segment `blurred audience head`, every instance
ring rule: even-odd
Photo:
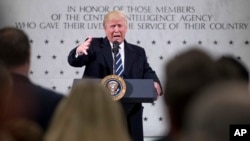
[[[164,99],[166,104],[168,108],[170,120],[170,134],[176,134],[183,126],[184,118],[185,120],[184,114],[187,106],[197,94],[199,91],[216,81],[217,74],[214,61],[208,53],[195,47],[180,53],[175,57],[170,60],[166,65],[165,70],[166,70],[165,87],[165,92]]]
[[[220,78],[225,81],[237,80],[241,80],[244,81],[249,82],[249,72],[245,64],[240,59],[235,57],[231,55],[225,55],[221,57],[216,61]]]
[[[186,122],[184,132],[184,140],[187,141],[229,141],[230,134],[230,125],[250,124],[250,96],[248,88],[245,84],[247,82],[239,81],[227,81],[229,82],[218,83],[208,88],[201,92],[198,98],[192,103],[187,111]]]
[[[6,27],[1,29],[0,30],[0,58],[6,66],[9,69],[15,71],[16,71],[18,67],[20,70],[20,67],[23,68],[23,66],[26,66],[25,70],[26,72],[29,67],[30,63],[30,46],[28,37],[24,32],[23,30],[17,28],[11,27]]]
[[[107,93],[101,85],[94,82],[84,82],[80,81],[74,85],[68,97],[63,100],[59,106],[55,114],[50,127],[45,137],[45,141],[66,141],[71,140],[78,141],[82,140],[87,141],[125,141],[129,141],[129,135],[126,126],[126,121],[123,114],[120,103],[113,101],[109,93]]]

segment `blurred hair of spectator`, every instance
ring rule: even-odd
[[[228,81],[226,82],[218,83],[206,89],[202,92],[199,95],[190,106],[187,111],[187,113],[184,131],[183,141],[229,141],[230,133],[230,125],[250,125],[250,96],[248,88],[245,81]]]
[[[226,81],[235,80],[242,80],[248,82],[249,82],[249,72],[247,67],[243,61],[231,55],[223,55],[225,56],[221,56],[216,62],[218,69],[219,75],[221,79]]]
[[[70,141],[68,140],[79,141],[83,140],[86,141],[129,141],[130,139],[127,128],[126,123],[125,116],[122,110],[120,103],[113,101],[109,93],[105,91],[103,87],[99,84],[92,82],[85,81],[85,82],[80,81],[74,85],[68,97],[63,100],[57,110],[55,114],[48,132],[46,133],[45,137],[45,141]]]

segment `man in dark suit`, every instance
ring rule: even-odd
[[[156,93],[159,97],[162,93],[160,82],[156,74],[147,62],[145,50],[138,46],[129,43],[125,40],[125,36],[128,28],[127,24],[126,15],[120,11],[113,11],[104,16],[103,26],[106,34],[106,38],[92,38],[91,36],[83,43],[79,46],[71,50],[68,57],[68,61],[70,65],[76,67],[80,67],[85,66],[85,69],[83,77],[94,78],[104,78],[105,76],[113,74],[113,56],[112,49],[114,41],[118,41],[120,49],[121,59],[123,63],[122,68],[124,68],[121,77],[128,79],[154,79],[154,86],[156,90]],[[129,131],[134,141],[142,141],[143,139],[142,114],[143,108],[141,103],[123,103],[122,104],[125,112],[127,116],[127,120]]]
[[[10,72],[13,80],[13,92],[8,98],[5,102],[5,107],[6,107],[3,119],[7,121],[23,118],[21,119],[27,119],[36,122],[42,129],[46,130],[49,124],[50,120],[53,115],[55,109],[60,100],[62,99],[63,95],[41,87],[37,85],[32,83],[28,77],[30,65],[31,48],[29,42],[28,36],[20,29],[9,27],[0,29],[0,60],[3,62]]]

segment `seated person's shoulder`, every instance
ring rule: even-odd
[[[35,89],[40,96],[46,98],[46,97],[52,100],[60,101],[64,96],[63,94],[52,90],[47,88],[36,85],[35,84]]]

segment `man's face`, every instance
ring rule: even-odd
[[[108,20],[105,24],[104,29],[107,37],[110,42],[118,41],[120,43],[124,41],[125,40],[125,36],[127,31],[127,26],[126,21],[122,18],[117,18],[119,19],[114,19]]]

